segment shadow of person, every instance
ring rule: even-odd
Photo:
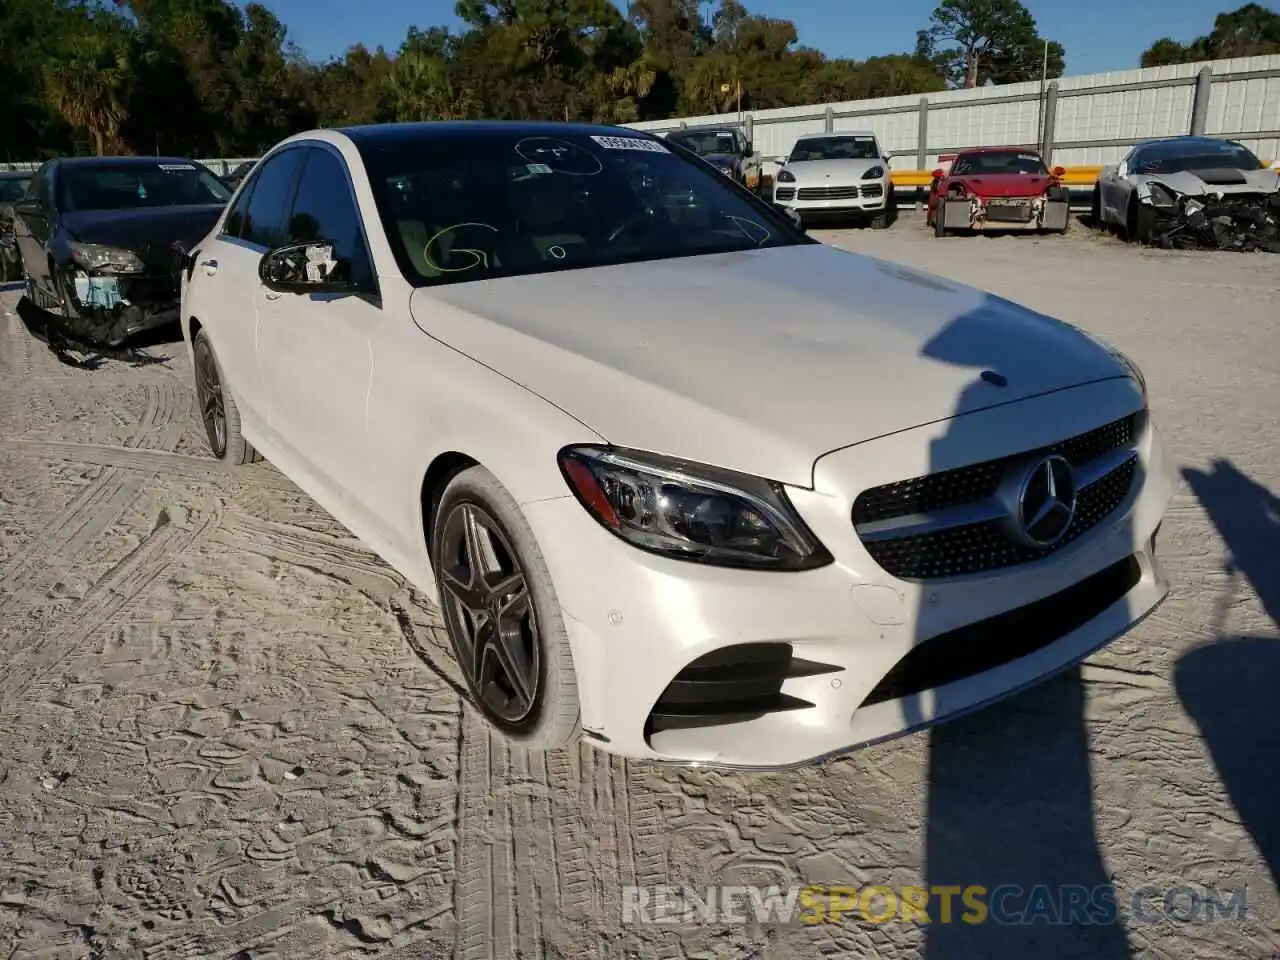
[[[1226,542],[1228,582],[1240,575],[1249,581],[1277,631],[1268,635],[1227,637],[1186,653],[1175,666],[1174,681],[1177,694],[1202,735],[1217,770],[1243,824],[1253,838],[1275,882],[1280,882],[1280,723],[1276,722],[1274,703],[1280,684],[1280,498],[1242,473],[1229,461],[1217,460],[1208,472],[1186,468],[1184,477]]]
[[[980,957],[1046,960],[1071,957],[1111,960],[1131,955],[1111,882],[1099,851],[1094,822],[1094,795],[1084,711],[1084,688],[1077,663],[1093,649],[1076,649],[1068,655],[1055,654],[1060,672],[1055,678],[1009,699],[945,723],[930,731],[924,873],[932,907],[923,935],[926,960],[969,960]],[[990,298],[952,321],[925,345],[923,357],[972,370],[972,381],[960,392],[953,417],[930,447],[930,473],[983,459],[976,451],[990,426],[981,426],[988,414],[966,417],[963,413],[1003,403],[1001,376],[1036,375],[1034,371],[998,368],[1010,351],[998,341],[1004,331],[1004,302]],[[966,639],[976,645],[967,656],[987,657],[984,647],[1024,648],[1035,627],[1027,620]],[[1071,634],[1070,611],[1056,608],[1042,627],[1041,650],[1061,650],[1057,638]],[[966,917],[961,890],[983,887],[989,914]],[[936,632],[926,601],[917,616],[921,643]],[[934,692],[933,716],[956,709],[944,687]],[[939,895],[947,887],[954,892],[950,919],[941,910]],[[1115,536],[1132,538],[1127,517]],[[1091,429],[1062,426],[1063,438]],[[910,698],[904,706],[908,721],[918,709]]]

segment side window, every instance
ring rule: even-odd
[[[306,152],[301,149],[290,149],[282,152],[269,159],[255,176],[243,223],[239,235],[241,239],[268,248],[274,248],[287,242],[286,217],[298,168]]]
[[[335,257],[346,266],[349,278],[370,291],[374,288],[373,270],[361,228],[361,219],[342,160],[326,149],[312,148],[307,154],[288,226],[288,242],[326,241],[333,244]]]
[[[222,235],[227,237],[242,238],[247,217],[248,207],[253,190],[258,178],[255,178],[244,184],[244,188],[239,194],[223,225]]]
[[[46,163],[39,168],[26,188],[25,198],[38,200],[47,211],[51,205],[52,198],[51,181],[52,164]]]

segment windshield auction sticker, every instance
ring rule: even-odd
[[[655,140],[626,137],[604,136],[594,136],[590,138],[604,149],[619,150],[632,150],[645,152],[664,153],[670,152],[664,145]]]

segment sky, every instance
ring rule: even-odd
[[[1140,55],[1151,43],[1164,35],[1185,43],[1210,31],[1216,14],[1242,6],[1248,0],[1162,0],[1158,3],[1120,0],[1025,1],[1036,19],[1042,37],[1062,42],[1066,51],[1066,74],[1072,75],[1138,68]],[[926,27],[937,0],[744,0],[749,12],[792,20],[797,26],[800,44],[822,50],[827,55],[864,59],[871,56],[912,51],[917,30]],[[316,61],[338,56],[355,43],[395,50],[410,26],[457,25],[453,0],[275,0],[261,0],[288,27],[290,39]]]

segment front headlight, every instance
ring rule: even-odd
[[[833,559],[792,508],[781,485],[761,478],[618,448],[583,446],[562,449],[557,459],[567,483],[585,509],[606,529],[634,546],[673,558],[721,566],[792,571],[813,569],[831,563]]]
[[[72,261],[87,270],[109,273],[133,274],[144,272],[145,266],[138,256],[131,251],[98,244],[72,242],[70,248]]]
[[[796,178],[794,174],[788,170],[784,169],[778,172],[775,178],[775,182],[791,183],[795,182]]]
[[[878,179],[883,177],[885,172],[884,167],[878,165],[869,169],[862,175],[862,179],[866,180],[871,179]]]
[[[1153,206],[1164,207],[1176,206],[1177,201],[1177,195],[1167,187],[1160,183],[1151,180],[1147,185],[1149,190],[1150,199]]]

